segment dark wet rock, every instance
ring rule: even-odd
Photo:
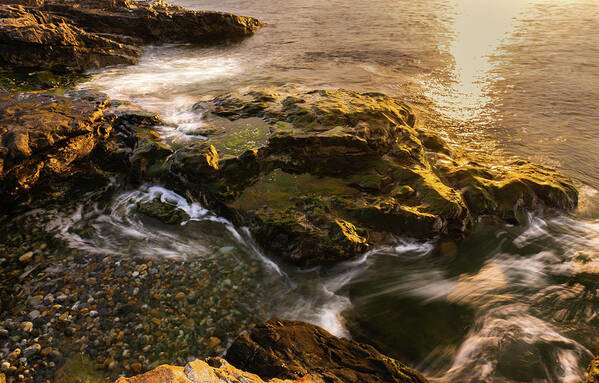
[[[180,224],[185,221],[189,220],[189,216],[186,212],[167,202],[163,202],[158,199],[152,200],[154,201],[139,203],[137,206],[137,211],[141,213],[155,218],[167,224]]]
[[[160,1],[123,1],[103,0],[97,1],[43,0],[38,1],[24,0],[8,0],[0,6],[0,68],[7,70],[49,70],[59,72],[78,72],[111,65],[136,63],[141,55],[140,45],[150,43],[177,42],[204,43],[212,40],[241,37],[251,34],[262,25],[257,19],[218,12],[192,11]]]
[[[207,142],[183,149],[169,159],[170,177],[166,182],[184,194],[188,192],[200,197],[236,222],[249,226],[263,247],[276,254],[281,254],[300,264],[336,261],[353,257],[394,234],[425,238],[450,235],[459,236],[468,231],[478,216],[491,215],[515,223],[523,212],[540,207],[570,209],[577,205],[577,193],[571,182],[552,170],[523,161],[500,161],[449,147],[442,139],[424,127],[415,125],[415,118],[409,107],[399,100],[376,93],[359,93],[341,90],[320,90],[303,92],[283,87],[274,91],[253,91],[243,94],[228,94],[197,104],[195,108],[204,112],[211,133]]]
[[[304,322],[272,319],[238,338],[228,350],[225,359],[238,368],[255,373],[264,379],[278,378],[297,379],[307,375],[329,382],[426,382],[426,379],[417,372],[378,352],[371,346],[336,337],[319,327]]]

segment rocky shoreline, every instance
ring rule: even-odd
[[[248,36],[263,25],[257,19],[218,12],[192,11],[160,1],[104,0],[100,1],[44,0],[9,0],[0,5],[0,69],[25,71],[44,70],[71,73],[113,65],[137,63],[143,52],[142,45],[171,42],[180,42],[200,44]]]
[[[164,142],[156,131],[160,117],[127,103],[87,90],[51,84],[34,72],[26,89],[0,87],[0,224],[13,226],[10,216],[54,203],[68,204],[95,190],[109,189],[115,185],[138,185],[144,182],[166,185],[191,201],[197,201],[240,226],[247,226],[259,244],[270,255],[292,265],[313,266],[353,259],[399,235],[421,239],[460,240],[484,217],[518,225],[527,212],[542,209],[575,209],[579,194],[571,181],[554,170],[520,160],[501,161],[452,146],[430,129],[418,124],[408,104],[380,93],[361,93],[345,90],[302,90],[289,86],[223,94],[192,107],[205,124],[204,140],[185,145]],[[0,286],[3,313],[0,317],[0,381],[105,381],[106,377],[144,373],[132,378],[121,377],[117,382],[426,382],[423,376],[368,345],[338,338],[311,324],[275,319],[254,327],[261,319],[260,309],[221,307],[210,298],[235,285],[235,293],[250,302],[257,293],[247,284],[247,272],[226,271],[224,281],[204,264],[76,254],[25,219],[18,234],[2,233],[0,265],[5,276]],[[7,76],[38,71],[69,76],[111,65],[136,64],[146,44],[173,42],[203,44],[246,37],[264,25],[259,20],[225,13],[189,10],[162,2],[118,0],[10,0],[0,5],[0,67]],[[169,203],[158,200],[138,204],[136,213],[173,226],[186,220],[186,213]],[[185,360],[184,355],[218,356],[225,352],[229,336],[243,332],[226,351],[225,359]],[[157,366],[160,361],[189,362],[185,367]],[[219,310],[233,313],[221,321],[217,317]]]

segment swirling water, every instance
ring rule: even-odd
[[[309,88],[341,87],[363,91],[378,91],[403,98],[414,106],[421,122],[436,128],[455,143],[497,155],[515,155],[557,167],[578,181],[581,188],[580,209],[568,215],[547,212],[530,216],[527,225],[516,227],[482,222],[468,239],[458,244],[419,243],[400,237],[395,245],[371,251],[360,259],[327,269],[301,270],[278,264],[261,253],[244,230],[162,188],[149,186],[117,196],[110,211],[92,211],[89,206],[52,221],[72,247],[119,252],[127,241],[127,250],[154,257],[181,257],[198,252],[214,240],[192,221],[214,221],[230,243],[237,245],[249,259],[257,260],[271,277],[270,314],[312,321],[342,336],[359,335],[361,330],[340,320],[341,311],[356,312],[368,321],[357,325],[388,334],[387,341],[372,340],[386,352],[405,360],[437,382],[579,382],[584,377],[584,368],[599,347],[597,280],[599,273],[599,166],[599,4],[594,0],[376,0],[367,2],[298,0],[178,0],[179,4],[192,8],[224,10],[257,17],[269,24],[250,39],[213,46],[172,45],[147,48],[140,65],[112,68],[96,74],[87,86],[97,87],[115,98],[130,100],[161,114],[169,124],[159,128],[164,138],[181,142],[200,139],[201,119],[189,107],[198,100],[239,88],[288,84]],[[130,205],[155,196],[168,199],[187,211],[192,219],[176,230],[161,231],[129,218]],[[72,234],[76,225],[93,225],[97,234],[85,239]]]

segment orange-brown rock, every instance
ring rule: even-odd
[[[179,367],[167,365],[163,365],[156,368],[143,374],[129,378],[121,377],[115,383],[322,383],[318,380],[312,380],[309,376],[298,380],[288,380],[274,379],[264,382],[259,376],[237,369],[221,358],[209,358],[204,361],[200,360],[196,360],[189,363],[184,367]]]
[[[82,91],[72,91],[61,97],[50,92],[8,94],[0,96],[0,177],[4,191],[10,194],[29,189],[37,183],[39,179],[50,175],[69,176],[76,172],[75,163],[90,153],[99,139],[109,134],[111,128],[104,118],[104,112],[108,105],[107,98],[99,94]]]
[[[96,92],[81,90],[73,90],[63,94],[55,91],[12,93],[0,94],[0,209],[16,209],[22,204],[31,207],[29,201],[42,204],[46,198],[63,198],[68,200],[73,191],[77,196],[84,190],[96,189],[105,185],[112,176],[137,182],[146,171],[146,162],[156,156],[163,158],[170,153],[168,146],[162,144],[158,138],[146,133],[158,120],[157,116],[142,111],[133,106],[112,105],[106,96]]]

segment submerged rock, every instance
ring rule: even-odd
[[[189,220],[190,216],[186,212],[167,202],[163,202],[158,199],[153,200],[153,201],[138,203],[137,207],[137,211],[141,213],[155,218],[167,224],[180,224],[185,221]]]
[[[359,93],[342,90],[299,91],[288,87],[273,91],[253,91],[243,94],[232,93],[195,105],[204,114],[210,133],[207,142],[183,149],[169,159],[170,176],[166,182],[182,191],[201,196],[223,214],[249,227],[263,247],[273,253],[283,255],[299,265],[350,259],[394,234],[425,238],[448,235],[459,236],[468,231],[479,215],[492,215],[510,222],[517,222],[524,211],[542,207],[569,209],[577,205],[577,192],[570,181],[552,170],[524,161],[502,162],[450,147],[435,133],[415,124],[415,118],[409,107],[397,99],[377,93]]]
[[[225,357],[231,363],[239,368],[258,374],[263,379],[279,378],[296,379],[306,376],[326,382],[387,382],[426,382],[427,380],[417,372],[380,353],[371,346],[336,337],[320,327],[299,321],[272,319],[238,338],[229,349]]]
[[[212,40],[242,37],[250,34],[263,25],[256,19],[219,12],[193,11],[161,1],[101,0],[97,1],[47,0],[6,0],[0,7],[0,68],[7,70],[50,70],[58,72],[78,72],[111,65],[136,63],[141,55],[140,45],[151,43],[177,42],[204,43]]]

